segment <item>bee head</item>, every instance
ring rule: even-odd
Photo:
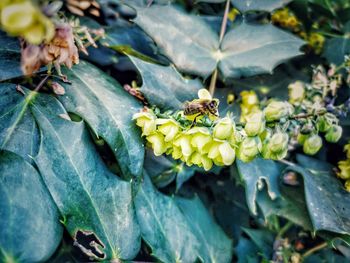
[[[211,102],[209,103],[209,107],[212,108],[217,108],[219,104],[219,101],[216,99],[215,99],[211,100]]]

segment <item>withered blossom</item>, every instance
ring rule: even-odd
[[[22,70],[24,74],[29,75],[38,70],[41,66],[46,65],[54,65],[60,76],[61,74],[60,66],[64,65],[70,68],[75,64],[79,64],[79,59],[78,48],[76,47],[72,27],[68,24],[61,24],[56,26],[54,38],[50,42],[39,45],[35,45],[29,44],[25,42],[22,43],[22,53],[21,64]]]

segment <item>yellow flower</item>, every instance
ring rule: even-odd
[[[191,144],[191,136],[187,134],[183,133],[180,133],[175,139],[173,143],[176,146],[180,148],[181,152],[185,159],[189,158],[190,156],[194,151],[194,150]]]
[[[288,86],[289,94],[289,102],[293,104],[302,102],[304,100],[305,96],[305,89],[304,84],[300,81],[296,81]]]
[[[231,136],[235,129],[235,124],[232,120],[231,118],[227,117],[223,118],[222,118],[215,126],[213,130],[213,136],[218,139],[223,140],[228,138]]]
[[[0,19],[1,17],[0,25],[5,31],[12,35],[17,36],[22,36],[28,43],[37,45],[40,44],[44,41],[50,41],[54,37],[55,31],[55,27],[51,20],[40,12],[39,8],[35,7],[31,1],[18,1],[14,3],[13,1],[7,1],[6,0],[7,4],[1,3],[0,10]]]
[[[240,145],[238,151],[238,159],[242,160],[244,162],[248,162],[252,160],[260,153],[262,149],[262,145],[261,140],[259,137],[248,137],[244,139]]]
[[[203,127],[193,127],[195,128],[191,128],[187,133],[187,134],[191,135],[191,143],[192,147],[196,148],[197,151],[202,154],[204,153],[204,147],[213,140],[208,129]]]
[[[179,132],[180,131],[180,127],[179,123],[172,119],[157,119],[156,122],[157,125],[159,125],[158,130],[160,132],[164,135],[165,135],[165,141],[168,142],[172,141]]]
[[[267,121],[274,121],[282,119],[280,118],[285,118],[290,116],[293,112],[293,107],[287,102],[283,101],[271,101],[264,110],[265,114],[265,117]]]
[[[340,171],[337,174],[338,177],[345,180],[350,179],[350,161],[348,158],[347,160],[341,161],[338,162],[338,167]]]
[[[232,147],[229,142],[225,141],[217,140],[215,140],[209,145],[208,150],[208,157],[213,160],[214,163],[218,165],[230,165],[234,162],[235,158],[235,151]]]
[[[164,137],[161,133],[157,132],[154,133],[146,137],[146,140],[151,143],[154,153],[157,156],[159,156],[166,152],[167,148],[166,141],[165,143]]]
[[[30,1],[27,1],[22,3],[16,3],[5,6],[1,11],[1,24],[5,31],[11,34],[17,34],[21,33],[31,26],[35,22],[35,18],[37,11],[34,7]]]
[[[259,110],[251,113],[247,116],[246,117],[246,123],[244,129],[246,132],[248,136],[255,136],[259,134],[264,131],[265,127],[265,123],[264,116],[263,112]]]
[[[242,99],[242,103],[243,105],[248,107],[253,106],[259,104],[259,100],[257,95],[255,91],[249,91],[245,90],[240,93],[240,95]]]
[[[134,114],[133,119],[135,120],[136,118],[136,125],[142,128],[142,136],[147,136],[156,131],[156,116],[150,111],[146,111],[148,112],[142,112]]]

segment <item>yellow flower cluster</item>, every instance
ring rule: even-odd
[[[301,29],[302,24],[301,23],[295,15],[286,7],[278,10],[277,10],[272,14],[271,19],[273,23],[281,26],[285,28],[291,29],[291,30],[295,32],[299,32]]]
[[[312,32],[304,38],[308,43],[309,47],[311,47],[314,51],[317,54],[321,54],[322,50],[323,50],[324,44],[326,39],[325,38],[322,34],[314,32]]]
[[[245,117],[244,127],[237,127],[233,119],[229,116],[216,120],[211,127],[201,126],[188,126],[183,125],[173,117],[165,117],[158,118],[152,110],[148,109],[134,115],[133,119],[136,120],[136,125],[142,128],[142,136],[145,136],[148,143],[153,149],[155,156],[165,154],[171,155],[174,159],[180,159],[189,166],[196,165],[208,171],[214,164],[218,166],[231,165],[234,161],[236,157],[244,162],[248,162],[254,159],[257,155],[261,154],[264,158],[275,159],[275,160],[284,158],[287,152],[289,137],[286,133],[280,132],[273,134],[266,129],[266,120],[272,121],[290,116],[291,112],[291,107],[289,103],[272,101],[263,112],[257,108]],[[255,106],[256,100],[247,103]]]
[[[0,0],[0,28],[9,34],[13,36],[18,36],[24,38],[28,42],[32,44],[39,44],[45,41],[50,41],[54,37],[55,33],[55,27],[51,20],[43,14],[39,8],[33,4],[33,2],[29,0]]]
[[[148,110],[133,115],[136,121],[136,125],[142,128],[142,136],[146,136],[146,140],[153,149],[155,156],[166,154],[171,155],[175,160],[179,159],[186,163],[188,166],[195,165],[202,167],[206,170],[210,170],[214,164],[221,166],[226,165],[230,165],[234,162],[236,154],[235,151],[235,125],[231,118],[226,117],[220,120],[212,130],[206,127],[201,127],[185,128],[181,126],[179,122],[171,118],[159,118],[154,114],[152,110]]]
[[[349,193],[350,191],[350,142],[344,146],[344,150],[346,153],[346,155],[347,159],[342,161],[338,162],[338,167],[339,171],[337,174],[338,177],[344,180],[345,180],[345,188]]]
[[[303,25],[301,22],[293,13],[289,8],[285,7],[274,12],[271,17],[271,21],[275,24],[292,31],[297,34],[306,41],[308,42],[308,46],[317,54],[319,54],[322,52],[325,41],[325,37],[319,33],[313,32],[308,33],[304,31]],[[317,29],[317,23],[313,23],[313,28]]]

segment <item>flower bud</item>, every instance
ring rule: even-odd
[[[157,156],[159,156],[166,152],[167,148],[167,146],[164,140],[164,136],[160,133],[156,132],[158,133],[153,133],[153,134],[146,137],[147,141],[151,143],[154,153]]]
[[[264,115],[262,111],[256,111],[246,116],[246,123],[244,129],[246,132],[248,136],[255,136],[259,134],[264,131],[265,127],[265,124]]]
[[[313,135],[312,135],[306,139],[303,145],[303,149],[304,153],[308,154],[309,155],[313,155],[315,154],[321,149],[322,145],[322,141],[321,137],[316,134],[315,134]]]
[[[297,142],[302,145],[303,145],[305,141],[309,136],[309,135],[301,133],[298,133],[297,138]]]
[[[325,135],[325,139],[329,142],[331,143],[335,143],[338,142],[342,135],[342,127],[338,125],[334,125],[329,129]]]
[[[234,162],[235,158],[235,151],[232,147],[228,142],[223,142],[219,147],[219,151],[221,156],[222,162],[226,165],[230,165]]]
[[[231,118],[227,117],[223,118],[215,125],[215,126],[213,130],[213,136],[218,139],[222,140],[226,139],[230,137],[234,131],[235,127],[235,123],[233,122]]]
[[[258,137],[246,137],[240,145],[238,151],[238,158],[244,162],[248,162],[254,159],[259,152],[261,152],[262,148],[262,144],[260,138]]]
[[[350,160],[348,159],[349,160],[339,161],[338,164],[339,172],[337,174],[338,177],[345,180],[350,179]]]
[[[287,133],[279,132],[278,132],[273,135],[272,136],[269,143],[270,150],[274,153],[277,153],[285,151],[288,147],[288,145],[289,137]]]
[[[195,128],[191,128],[187,133],[187,134],[191,135],[191,143],[192,147],[197,149],[198,152],[202,154],[206,152],[204,152],[204,147],[213,140],[208,129],[203,127],[193,127]]]
[[[240,95],[242,99],[242,104],[247,107],[253,106],[258,104],[259,102],[259,100],[255,91],[249,91],[245,90],[240,93]]]
[[[179,132],[180,131],[180,127],[179,123],[172,119],[157,119],[156,122],[156,124],[160,126],[158,126],[158,131],[165,135],[165,141],[168,142],[172,141]]]
[[[173,143],[175,146],[180,147],[182,154],[185,158],[185,159],[189,157],[194,151],[193,147],[191,145],[191,136],[184,133],[180,133],[175,139]]]
[[[305,89],[304,84],[300,81],[296,81],[288,86],[289,94],[289,102],[293,104],[302,102],[305,97]]]
[[[330,128],[332,124],[329,120],[329,118],[327,118],[324,114],[323,116],[319,116],[317,119],[317,124],[316,122],[317,127],[320,132],[327,132]]]
[[[0,16],[1,20],[1,24],[5,31],[11,34],[18,34],[23,32],[33,24],[35,20],[35,16],[37,11],[34,7],[30,1],[20,3],[7,5],[1,10],[1,14]]]
[[[267,121],[274,121],[279,120],[282,118],[286,118],[290,116],[293,112],[293,107],[288,102],[276,101],[271,101],[267,106],[264,111],[265,113],[265,117]]]
[[[142,128],[142,136],[147,136],[156,131],[156,116],[150,111],[146,111],[148,112],[142,112],[134,114],[133,119],[135,120],[136,118],[136,125]]]

